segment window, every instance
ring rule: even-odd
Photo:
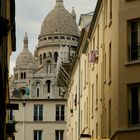
[[[94,114],[94,84],[92,84],[91,95],[92,93],[92,99],[91,104],[92,102],[92,117]]]
[[[39,121],[43,120],[43,105],[34,105],[34,121]]]
[[[112,20],[112,0],[110,0],[110,8],[109,15],[109,19]]]
[[[37,88],[37,97],[39,97],[39,88]]]
[[[104,83],[106,80],[106,53],[105,52],[103,57],[104,57],[103,61],[104,65],[103,64],[104,68]]]
[[[97,49],[99,46],[99,25],[98,23],[97,32]]]
[[[64,119],[65,115],[65,106],[63,105],[56,105],[56,121],[60,120],[64,120],[65,118]]]
[[[65,39],[65,36],[61,36],[60,39]]]
[[[56,130],[55,133],[55,140],[63,140],[64,130]]]
[[[130,44],[129,43],[128,53],[129,61],[140,60],[140,20],[135,20],[130,22],[129,23],[129,42]]]
[[[21,72],[21,79],[23,79],[23,72]]]
[[[24,77],[22,78],[26,79],[26,73],[24,71]]]
[[[75,90],[75,94],[74,103],[75,107],[77,107],[77,86],[76,84]]]
[[[75,38],[72,38],[73,41],[75,41]]]
[[[45,40],[47,40],[46,36],[44,39]]]
[[[108,119],[109,125],[109,131],[108,129],[109,133],[109,138],[111,135],[111,100],[109,100],[109,121]]]
[[[55,52],[54,55],[55,62],[57,62],[58,56],[58,52]]]
[[[96,123],[96,138],[98,138],[98,123]]]
[[[106,28],[107,22],[107,16],[108,6],[107,8],[108,3],[107,2],[109,1],[105,0],[104,3],[104,19],[105,17],[104,22]]]
[[[54,39],[58,39],[58,36],[54,36]]]
[[[42,64],[42,55],[40,55],[40,64]]]
[[[111,55],[111,42],[109,45],[109,82],[111,79],[111,58],[112,60]]]
[[[129,92],[130,90],[129,99],[129,124],[134,124],[132,125],[136,124],[140,124],[140,108],[139,110],[140,106],[140,84],[136,84],[136,85],[134,84],[130,86],[129,87]]]
[[[13,110],[11,108],[9,111],[9,120],[13,121],[14,119]]]
[[[84,86],[86,86],[86,82],[87,70],[86,64],[86,60],[85,59],[84,70]]]
[[[98,108],[98,75],[96,75],[96,108]]]
[[[39,97],[40,95],[40,82],[37,82],[36,85],[36,97]]]
[[[68,37],[67,36],[67,40],[70,40],[72,38]]]
[[[42,130],[34,130],[34,140],[42,140]]]
[[[46,81],[47,87],[47,93],[50,93],[51,81],[49,80]]]
[[[80,128],[81,126],[80,131],[82,134],[83,126],[83,111],[81,109],[81,118],[80,125],[81,123]]]
[[[81,83],[80,81],[81,87],[81,94],[80,97],[82,95],[83,89],[83,71],[81,71]]]
[[[52,36],[51,36],[47,38],[49,39],[47,40],[51,40],[52,38]]]
[[[43,56],[44,60],[46,57],[46,53],[44,53]]]

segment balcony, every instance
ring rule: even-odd
[[[140,60],[140,43],[137,43],[133,44],[129,44],[128,47],[128,55],[129,61],[131,61]]]
[[[128,116],[129,126],[138,125],[140,125],[140,108],[136,109],[129,109],[128,112]]]

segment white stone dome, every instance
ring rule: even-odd
[[[79,33],[78,31],[78,27],[76,23],[76,22],[71,14],[65,9],[63,4],[63,0],[56,0],[56,4],[54,8],[45,18],[42,24],[41,31],[40,35],[49,34],[47,35],[54,34],[59,34],[70,35],[79,36],[78,33]]]
[[[29,51],[28,46],[28,39],[27,34],[26,32],[24,39],[24,45],[23,49],[19,55],[18,56],[16,60],[16,67],[21,68],[28,68],[28,67],[30,63],[34,63],[34,59],[32,53]]]

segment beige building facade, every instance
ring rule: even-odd
[[[140,103],[139,100],[139,96],[140,78],[139,73],[140,69],[139,64],[140,61],[139,56],[139,52],[140,44],[139,46],[140,34],[140,11],[139,13],[140,5],[140,0],[120,0],[116,1],[110,0],[98,0],[90,26],[84,28],[78,45],[79,49],[72,68],[71,77],[72,82],[69,86],[68,95],[68,120],[67,127],[68,131],[67,136],[69,138],[73,138],[73,140],[79,139],[93,139],[99,136],[102,138],[108,138],[114,140],[124,140],[140,139],[140,130],[139,123],[140,125],[139,107]],[[73,113],[70,113],[72,109]]]

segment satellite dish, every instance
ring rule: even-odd
[[[20,97],[20,92],[19,91],[15,89],[14,91],[13,89],[13,96],[16,97]]]

